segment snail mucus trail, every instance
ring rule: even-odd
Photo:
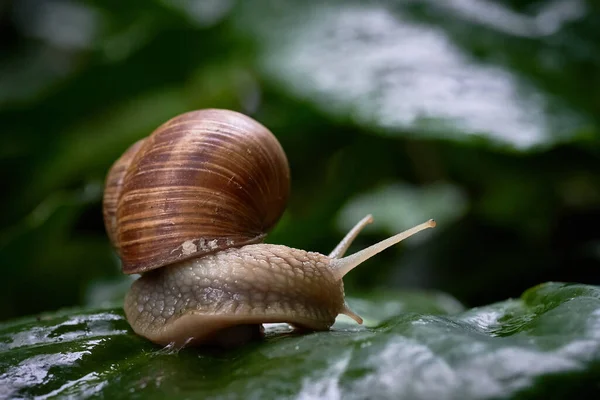
[[[160,345],[172,344],[177,347],[206,344],[238,345],[260,334],[263,323],[287,323],[299,330],[328,330],[338,314],[346,314],[360,324],[363,319],[350,310],[344,299],[343,276],[365,260],[421,230],[435,226],[435,221],[430,220],[347,257],[342,257],[357,235],[372,219],[370,215],[358,222],[329,255],[261,242],[284,212],[290,188],[290,174],[286,155],[274,135],[266,128],[250,117],[229,110],[207,109],[185,113],[167,121],[146,138],[134,143],[112,166],[107,177],[103,201],[104,219],[108,235],[122,262],[123,273],[140,275],[126,295],[124,308],[127,320],[136,333]]]

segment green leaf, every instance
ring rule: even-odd
[[[593,115],[587,110],[580,110],[572,88],[586,85],[586,78],[579,79],[576,72],[565,82],[557,80],[554,62],[561,63],[561,69],[577,70],[580,56],[557,49],[556,42],[569,41],[569,22],[594,19],[580,1],[565,2],[561,11],[555,1],[539,7],[534,16],[520,13],[496,2],[425,1],[421,2],[390,0],[374,2],[344,1],[278,2],[278,7],[269,7],[266,1],[249,2],[238,20],[239,32],[255,38],[259,50],[258,63],[265,77],[291,95],[314,105],[326,114],[355,123],[367,130],[393,136],[404,135],[459,141],[475,141],[498,147],[522,150],[546,148],[561,142],[593,137]]]
[[[161,349],[132,333],[120,310],[70,310],[44,316],[19,320],[0,325],[0,397],[81,397],[100,396],[104,398],[223,398],[258,399],[262,398],[427,399],[572,398],[582,386],[598,391],[597,380],[600,375],[600,287],[575,284],[548,283],[528,290],[521,298],[461,312],[459,303],[445,295],[421,293],[383,293],[350,300],[351,305],[365,316],[368,326],[361,326],[339,319],[331,331],[297,335],[281,324],[268,325],[266,340],[227,352],[210,349]]]
[[[341,232],[346,232],[352,228],[355,223],[367,214],[372,214],[374,218],[374,223],[366,227],[365,231],[380,229],[389,234],[393,234],[423,222],[434,216],[437,223],[447,226],[464,216],[468,205],[466,195],[456,186],[439,182],[434,184],[417,187],[403,183],[397,183],[380,187],[353,198],[342,209],[338,219],[338,225]],[[419,239],[405,242],[405,244],[419,243]],[[423,239],[423,235],[417,237]]]

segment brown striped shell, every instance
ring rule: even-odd
[[[216,251],[260,242],[277,222],[285,208],[289,192],[290,176],[288,164],[284,151],[275,137],[269,130],[248,116],[228,110],[206,109],[186,113],[169,120],[154,131],[150,136],[135,143],[113,165],[107,177],[104,195],[104,218],[109,237],[119,253],[125,274],[139,273]]]

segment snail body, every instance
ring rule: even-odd
[[[263,126],[249,117],[232,111],[208,109],[182,114],[165,123],[149,136],[133,144],[112,167],[107,177],[104,199],[104,219],[108,234],[122,261],[123,271],[128,274],[141,273],[126,296],[124,306],[126,318],[136,333],[160,345],[174,344],[179,347],[209,343],[236,345],[260,334],[263,323],[284,322],[302,330],[328,330],[339,314],[345,314],[362,324],[362,319],[349,309],[344,299],[343,276],[362,262],[388,247],[421,230],[436,225],[431,220],[345,258],[341,258],[361,229],[373,220],[370,216],[363,218],[329,255],[261,242],[283,213],[289,193],[289,169],[286,157],[276,138]]]

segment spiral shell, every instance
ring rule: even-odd
[[[140,273],[194,257],[233,247],[260,242],[277,222],[285,208],[289,194],[290,174],[286,156],[275,136],[266,128],[251,118],[239,113],[226,110],[209,109],[189,112],[173,118],[158,128],[148,137],[132,145],[112,167],[106,181],[104,200],[104,218],[109,237],[120,254],[124,273]]]

